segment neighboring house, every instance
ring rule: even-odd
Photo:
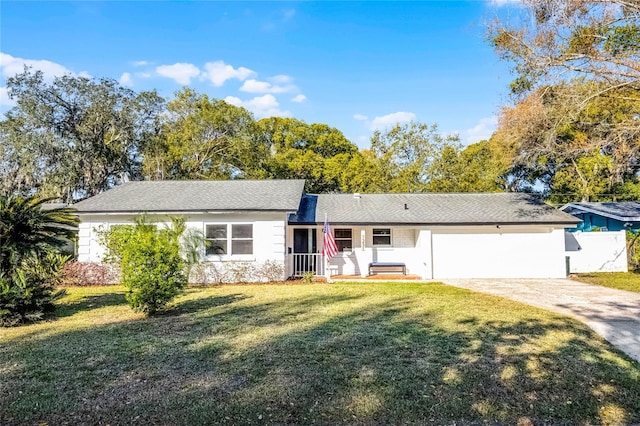
[[[574,231],[580,231],[589,232],[594,230],[607,231],[631,230],[636,231],[640,229],[640,201],[633,202],[589,202],[569,203],[560,208],[561,210],[577,217],[583,221]]]
[[[181,215],[187,218],[187,227],[203,231],[209,243],[202,260],[216,273],[243,265],[259,266],[266,263],[283,265],[282,278],[310,272],[319,275],[368,275],[371,264],[403,265],[402,271],[426,279],[459,278],[499,278],[565,277],[566,273],[564,229],[578,225],[578,219],[541,203],[529,195],[509,193],[475,194],[303,194],[304,180],[243,181],[168,181],[130,182],[76,204],[81,221],[79,235],[79,261],[101,261],[105,251],[99,242],[99,231],[120,224],[131,223],[136,214],[146,212],[153,218],[167,221],[167,215]],[[325,215],[327,216],[340,251],[330,262],[329,269],[321,255]]]
[[[577,202],[564,205],[561,210],[573,215],[583,221],[574,229],[570,229],[566,236],[567,255],[570,259],[570,273],[599,272],[628,272],[626,231],[638,232],[640,228],[640,202]]]

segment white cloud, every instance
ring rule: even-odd
[[[119,83],[125,86],[129,86],[129,87],[133,86],[133,82],[131,74],[127,72],[126,72],[122,74],[119,79]]]
[[[410,112],[395,112],[387,115],[375,117],[369,124],[370,130],[381,130],[388,127],[394,126],[397,124],[411,121],[415,119],[416,115]]]
[[[498,121],[496,115],[491,117],[487,117],[480,119],[476,125],[468,129],[463,131],[460,136],[463,144],[467,145],[475,143],[484,140],[488,139],[495,131],[497,127]]]
[[[200,70],[195,65],[188,63],[177,63],[172,65],[163,65],[156,67],[156,72],[160,75],[174,80],[178,83],[184,85],[190,84],[192,78],[196,77],[200,74]]]
[[[242,102],[243,102],[240,98],[232,96],[228,96],[223,100],[228,103],[232,105],[238,106],[242,106]]]
[[[223,85],[227,80],[234,79],[242,81],[246,80],[247,78],[257,75],[254,71],[244,67],[240,67],[236,69],[232,66],[224,63],[224,61],[217,61],[213,62],[209,62],[205,64],[205,68],[206,72],[203,73],[203,77],[211,81],[213,85],[218,87]]]
[[[277,75],[270,78],[269,79],[272,83],[277,84],[287,84],[292,83],[293,79],[290,76],[281,74],[283,75]]]
[[[268,93],[276,94],[281,93],[287,93],[298,89],[295,86],[291,85],[282,86],[280,85],[273,85],[269,82],[259,81],[254,79],[250,79],[245,81],[239,90],[244,92],[251,93],[259,94]]]
[[[356,114],[352,117],[356,120],[360,121],[364,121],[368,120],[368,117],[365,115],[360,114]]]
[[[16,104],[15,100],[9,98],[8,89],[5,87],[0,87],[0,110],[5,109],[12,107]]]
[[[141,60],[139,61],[135,61],[131,64],[135,67],[139,67],[149,65],[149,62],[145,60]]]
[[[305,101],[308,98],[303,94],[299,94],[297,95],[290,100],[293,102],[300,103]]]
[[[518,6],[522,5],[522,0],[488,0],[488,3],[492,6],[500,7],[510,5],[514,5]]]
[[[24,71],[24,67],[26,66],[43,72],[45,81],[51,81],[55,77],[60,77],[67,74],[74,75],[85,76],[89,78],[92,77],[85,71],[77,74],[62,65],[46,60],[37,60],[14,57],[8,54],[0,52],[0,66],[1,72],[4,77],[11,77]]]
[[[241,106],[247,109],[253,113],[259,118],[262,118],[276,116],[289,116],[292,114],[288,111],[281,111],[279,108],[279,104],[276,98],[270,94],[266,94],[266,95],[254,98],[243,102],[240,98],[232,96],[227,96],[224,100],[228,103],[237,106]]]

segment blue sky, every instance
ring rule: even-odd
[[[507,64],[500,62],[483,37],[484,23],[498,14],[508,13],[514,6],[510,0],[382,2],[154,2],[150,1],[60,2],[4,1],[0,2],[0,97],[5,111],[11,104],[6,95],[6,77],[22,70],[24,63],[44,71],[49,77],[69,72],[79,75],[115,78],[135,90],[156,89],[168,99],[185,84],[201,92],[250,109],[257,118],[273,115],[292,116],[310,122],[322,122],[338,128],[352,141],[365,148],[374,129],[383,129],[396,123],[413,119],[429,124],[437,123],[443,133],[459,133],[463,143],[473,143],[489,136],[495,127],[500,106],[507,102],[508,84],[511,78]]]

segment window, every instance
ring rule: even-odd
[[[227,224],[223,225],[206,225],[206,231],[205,235],[206,243],[206,255],[223,255],[227,254]]]
[[[353,246],[352,241],[352,229],[335,229],[334,234],[335,232],[335,239],[337,247],[340,252],[351,251]]]
[[[390,228],[378,228],[380,229],[373,228],[373,246],[391,246],[391,232]]]
[[[235,224],[231,225],[232,229],[232,254],[242,254],[246,255],[249,254],[253,254],[253,245],[252,224]]]
[[[214,224],[205,226],[206,251],[206,255],[249,255],[253,254],[253,224]]]

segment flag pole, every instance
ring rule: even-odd
[[[329,269],[330,263],[330,259],[325,253],[324,246],[323,248],[323,256],[325,264],[325,270],[324,268],[325,276],[327,282],[331,282],[330,267]],[[328,214],[329,213],[325,212],[325,219],[324,224],[328,224]],[[326,239],[324,237],[325,227],[323,224],[323,247],[325,242]]]

